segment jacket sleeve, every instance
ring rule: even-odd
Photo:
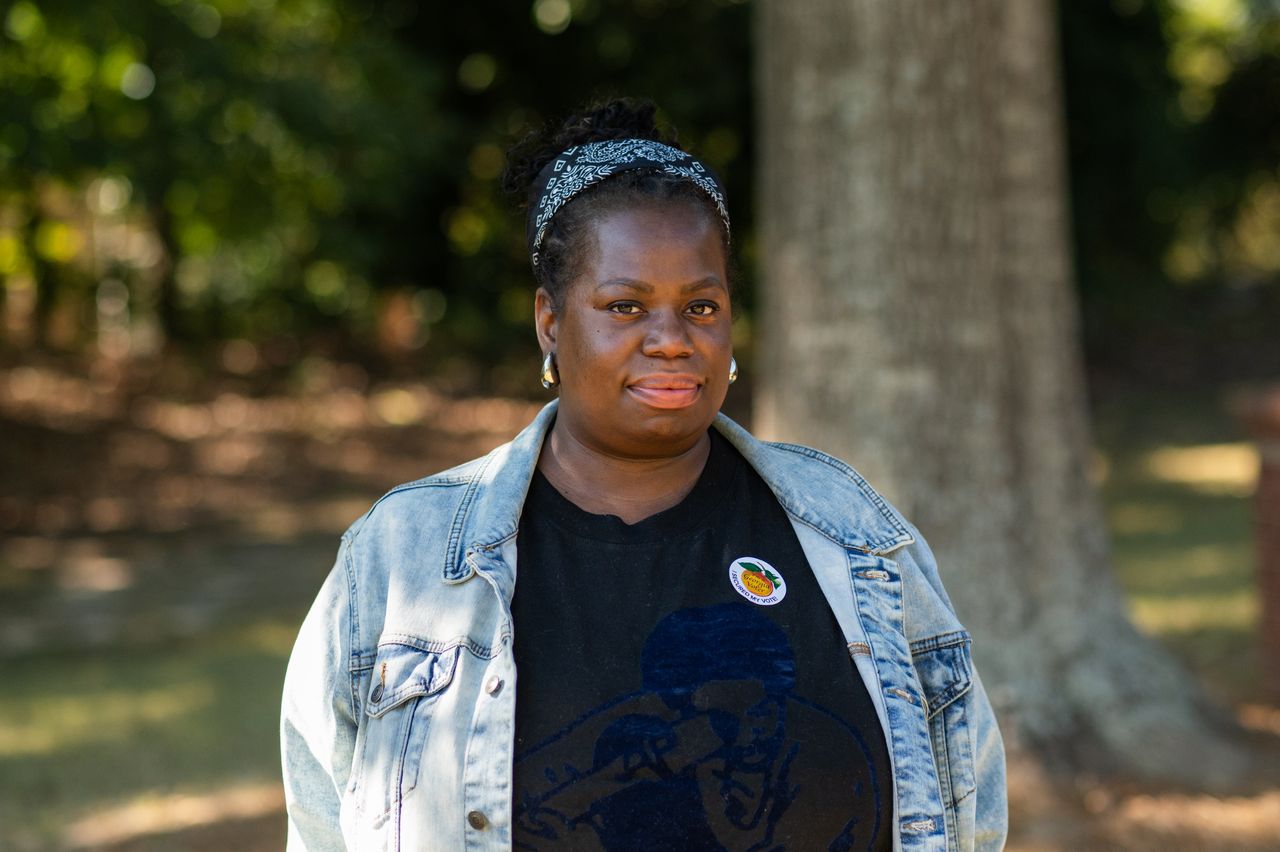
[[[1005,752],[993,709],[980,678],[975,669],[971,698],[972,706],[976,717],[974,726],[975,794],[976,800],[974,849],[978,852],[999,852],[1004,849],[1008,828],[1007,785]]]
[[[975,798],[973,849],[977,852],[997,852],[1004,848],[1008,826],[1006,763],[1003,743],[994,710],[975,667],[969,699],[974,768]],[[914,605],[925,606],[932,600],[945,607],[954,617],[955,609],[942,583],[933,553],[919,531],[911,527],[916,542],[906,549],[905,556],[913,562],[933,593],[914,596]],[[961,838],[961,849],[969,848],[967,838]]]
[[[281,753],[288,823],[288,852],[327,852],[346,849],[340,825],[341,799],[350,775],[357,726],[350,671],[353,591],[348,538],[344,537],[334,566],[303,623],[289,660],[284,686],[281,717]]]

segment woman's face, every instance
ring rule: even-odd
[[[543,351],[555,351],[561,383],[558,423],[586,446],[615,456],[650,459],[688,451],[707,430],[725,398],[731,355],[731,317],[725,256],[718,222],[691,204],[650,204],[606,214],[594,226],[594,242],[582,274],[568,285],[555,311],[547,293],[539,289],[536,304],[537,328]]]

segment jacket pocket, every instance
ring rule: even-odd
[[[967,697],[974,685],[970,635],[963,630],[911,642],[912,659],[924,693],[931,741],[946,817],[949,849],[956,849],[958,837],[963,836],[962,825],[970,821],[966,817],[974,802],[975,774],[973,742]]]
[[[459,651],[457,646],[439,652],[401,643],[385,643],[380,645],[364,691],[364,715],[360,724],[353,792],[358,810],[380,824],[417,785],[423,748],[428,730],[432,705],[452,681]]]

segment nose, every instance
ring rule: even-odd
[[[644,354],[651,357],[677,358],[690,356],[693,352],[693,341],[686,322],[679,310],[662,310],[651,313],[643,345]]]

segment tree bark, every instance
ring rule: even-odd
[[[1012,746],[1029,746],[1061,763],[1177,781],[1227,784],[1240,769],[1237,752],[1222,747],[1232,728],[1167,652],[1130,626],[1110,565],[1104,520],[1088,475],[1090,447],[1070,258],[1056,33],[1050,0],[854,0],[762,0],[756,11],[762,318],[755,424],[763,434],[818,446],[847,459],[904,511],[930,541],[959,614],[975,636],[975,655]]]

